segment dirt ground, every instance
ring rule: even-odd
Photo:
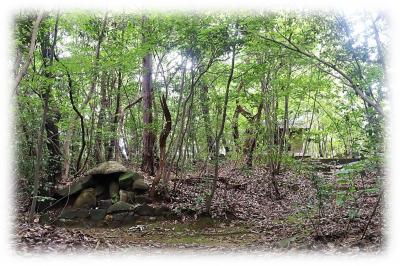
[[[327,198],[317,213],[309,204],[315,203],[316,192],[309,178],[300,172],[287,171],[279,176],[279,186],[281,190],[282,199],[275,199],[265,169],[244,170],[233,167],[225,167],[222,172],[212,209],[211,217],[200,215],[204,190],[209,180],[198,178],[199,173],[193,172],[180,179],[171,189],[170,201],[166,203],[169,208],[179,213],[179,220],[138,221],[135,225],[116,228],[88,228],[58,227],[51,223],[41,223],[39,219],[29,221],[24,212],[19,212],[16,217],[12,235],[12,247],[18,254],[35,253],[58,253],[87,251],[98,252],[147,253],[156,254],[172,252],[177,253],[215,254],[226,253],[257,253],[299,251],[303,253],[314,252],[328,254],[365,252],[372,253],[381,253],[384,247],[382,204],[378,205],[375,215],[371,216],[379,196],[377,193],[365,193],[365,188],[376,185],[375,172],[355,180],[357,186],[356,197],[348,205],[338,206],[336,198]],[[333,185],[338,191],[342,189],[337,182],[337,177],[333,174],[323,177],[326,182]],[[349,207],[357,207],[359,211],[355,217],[349,217]]]

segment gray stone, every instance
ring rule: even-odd
[[[72,195],[80,191],[93,185],[94,184],[93,180],[91,176],[86,175],[76,180],[71,184],[64,187],[56,191],[56,195],[58,195],[62,197],[69,195],[67,194]]]
[[[94,188],[89,188],[82,190],[79,195],[76,199],[73,205],[74,208],[91,208],[96,206],[96,192]]]
[[[138,179],[134,181],[132,185],[132,189],[135,191],[142,192],[142,193],[147,191],[149,190],[149,186],[144,182],[144,179]]]
[[[109,214],[111,213],[126,212],[133,211],[135,208],[135,206],[131,204],[124,202],[119,201],[112,205],[107,209],[107,213]]]
[[[145,204],[137,206],[134,210],[135,212],[135,213],[141,216],[155,216],[155,209],[152,207],[146,204]]]
[[[106,217],[107,211],[108,210],[102,209],[93,209],[89,211],[90,219],[94,221],[98,221],[104,219],[105,215]]]
[[[99,200],[98,203],[98,208],[100,209],[104,209],[106,210],[113,204],[111,199],[107,199],[109,200]]]
[[[79,226],[81,225],[81,221],[74,219],[72,219],[60,218],[56,220],[55,223],[58,226]]]
[[[109,188],[109,195],[112,200],[117,201],[119,200],[119,183],[116,181],[112,181],[111,183],[110,181]]]
[[[124,166],[119,163],[115,161],[107,161],[91,169],[92,170],[87,171],[86,175],[76,180],[70,184],[59,189],[54,193],[58,196],[64,197],[68,195],[72,195],[84,189],[91,187],[96,187],[96,193],[98,197],[102,192],[100,187],[97,187],[98,183],[104,179],[108,182],[112,180],[118,181],[118,176],[128,171]]]
[[[122,190],[120,190],[119,193],[119,197],[120,201],[128,203],[134,203],[135,201],[135,193],[130,191]]]
[[[115,222],[125,222],[134,221],[135,218],[133,217],[135,216],[134,212],[124,212],[122,213],[116,213],[112,215],[112,221]]]
[[[136,195],[134,199],[134,202],[137,203],[142,203],[140,204],[146,203],[150,203],[153,201],[146,195]]]
[[[76,208],[67,208],[63,210],[59,216],[60,219],[70,219],[81,218],[85,218],[89,217],[89,211],[88,209]]]
[[[155,208],[154,211],[154,216],[168,216],[171,212],[171,211],[168,207],[164,206],[160,206],[162,207]]]
[[[126,173],[121,175],[119,178],[119,182],[120,188],[124,189],[125,190],[130,190],[132,186],[132,183],[136,180],[145,178],[143,176],[136,172],[132,172],[130,171]]]
[[[108,175],[116,173],[123,173],[127,172],[127,169],[121,164],[115,161],[109,161],[102,163],[97,166],[96,167],[89,170],[86,174],[89,175]]]
[[[103,194],[106,190],[105,186],[101,185],[97,185],[96,188],[96,196],[99,196]]]

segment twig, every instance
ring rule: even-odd
[[[382,197],[383,191],[383,189],[379,195],[377,202],[375,204],[373,211],[370,216],[366,225],[364,229],[364,231],[361,238],[360,239],[360,240],[364,239],[365,236],[368,228],[371,222],[371,221],[375,214],[378,206],[379,206],[380,201]]]

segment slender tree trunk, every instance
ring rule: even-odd
[[[158,171],[156,177],[153,181],[150,191],[150,197],[154,198],[156,187],[162,178],[165,190],[167,196],[168,194],[168,181],[169,183],[166,162],[166,142],[169,134],[171,130],[172,121],[171,120],[171,115],[167,105],[166,98],[164,95],[160,99],[161,106],[163,111],[163,114],[165,118],[165,124],[159,138],[160,154],[160,158]]]
[[[49,157],[46,171],[47,173],[47,177],[46,182],[50,183],[45,187],[51,189],[47,192],[50,197],[53,193],[52,189],[60,176],[62,171],[60,146],[58,125],[57,124],[61,117],[61,115],[57,107],[52,102],[52,84],[49,84],[45,92],[42,96],[43,100],[48,104],[45,122],[45,129],[47,136],[46,144],[49,152]],[[54,79],[54,74],[49,69],[53,64],[55,53],[55,48],[57,39],[58,29],[59,15],[57,15],[53,32],[53,38],[51,42],[50,37],[50,29],[45,33],[41,41],[41,49],[43,61],[43,76],[50,80]]]
[[[182,103],[184,87],[185,83],[186,69],[186,63],[182,65],[184,66],[181,79],[179,92],[179,96],[176,114],[173,125],[171,139],[170,137],[170,142],[168,146],[167,152],[167,156],[169,156],[172,149],[173,149],[174,145],[173,145],[175,138],[176,128],[179,120],[180,110]],[[175,153],[173,156],[175,157]]]
[[[119,118],[121,115],[121,97],[122,77],[122,73],[120,70],[118,73],[117,91],[116,100],[116,108],[114,116],[111,127],[112,136],[109,147],[108,148],[108,160],[110,160],[115,159],[117,162],[120,158],[119,141],[120,137],[118,134],[118,124]]]
[[[256,145],[258,134],[258,127],[260,120],[263,104],[261,103],[258,108],[256,115],[252,117],[251,121],[250,128],[248,131],[248,136],[245,144],[244,151],[246,159],[246,164],[248,167],[252,167],[253,163],[253,156]]]
[[[62,162],[61,160],[62,156],[61,152],[59,136],[59,132],[57,124],[60,119],[60,114],[57,109],[50,115],[50,111],[46,118],[45,124],[45,128],[47,135],[47,140],[46,142],[49,153],[49,158],[48,162],[47,173],[49,177],[48,181],[54,185],[61,175],[62,171]]]
[[[124,130],[124,123],[126,114],[128,110],[131,111],[130,108],[134,106],[135,104],[139,103],[142,99],[142,97],[139,97],[138,99],[124,107],[121,111],[118,122],[118,134],[119,136],[123,136],[125,153],[124,158],[128,160],[129,156],[132,152],[130,152],[128,145],[126,132]],[[135,139],[137,138],[138,134],[136,130],[131,133],[134,134],[130,137],[133,137]],[[135,146],[139,146],[135,143],[134,144]]]
[[[32,215],[36,212],[37,198],[39,190],[40,184],[41,175],[42,171],[43,155],[44,133],[45,135],[45,122],[47,118],[48,110],[48,99],[44,99],[43,107],[43,111],[41,125],[37,142],[37,150],[36,154],[37,156],[35,161],[34,178],[33,199],[31,205],[30,211],[30,215]]]
[[[183,145],[187,132],[190,132],[192,116],[192,111],[194,107],[194,87],[192,84],[191,89],[191,91],[188,97],[190,97],[190,104],[187,110],[186,121],[186,123],[183,123],[182,128],[182,129],[178,143],[178,157],[176,161],[176,162],[178,165],[180,161],[182,156],[182,149],[184,145]],[[183,122],[185,122],[185,119],[183,119]],[[188,138],[190,137],[189,135]],[[185,152],[186,154],[186,149]],[[183,167],[183,162],[182,165]]]
[[[100,107],[97,124],[96,126],[95,143],[95,147],[94,154],[96,165],[105,161],[105,156],[103,140],[103,129],[105,118],[105,111],[108,106],[108,101],[106,91],[106,72],[103,72],[101,78],[100,94],[101,96],[100,103]]]
[[[71,158],[70,147],[72,138],[74,131],[75,128],[73,123],[71,123],[70,128],[69,126],[65,137],[63,141],[62,150],[63,157],[64,159],[62,165],[62,171],[61,178],[62,180],[66,180],[69,176],[70,168],[70,156]]]
[[[215,140],[215,148],[217,155],[215,158],[214,172],[214,176],[210,194],[206,202],[206,213],[210,213],[212,202],[215,192],[217,185],[219,166],[219,154],[220,140],[223,134],[226,119],[228,99],[229,99],[229,91],[230,87],[233,77],[235,65],[236,47],[235,43],[232,48],[232,57],[230,73],[229,75],[225,93],[223,110],[221,126]],[[236,23],[236,30],[238,26]],[[237,34],[237,30],[235,34],[236,36]]]
[[[203,120],[207,143],[208,153],[213,155],[212,157],[216,156],[215,151],[213,148],[214,146],[214,140],[212,135],[211,124],[210,116],[209,111],[208,87],[209,86],[205,85],[204,85],[200,91],[200,102],[202,113]]]
[[[313,103],[313,107],[310,122],[308,129],[306,133],[306,140],[303,151],[302,155],[303,159],[306,153],[307,153],[308,147],[310,143],[309,139],[310,133],[313,123],[316,107],[316,100],[319,92],[319,88],[317,88],[317,89],[314,96]]]
[[[143,120],[144,126],[143,135],[142,140],[143,138],[142,164],[141,167],[143,171],[151,175],[154,175],[154,153],[153,153],[155,137],[153,132],[152,125],[153,120],[152,113],[152,56],[150,52],[143,58],[143,71],[142,92],[143,102],[142,100],[143,108]],[[144,15],[142,19],[143,27],[143,31],[148,32],[148,18]],[[142,33],[144,45],[147,42],[146,37],[146,33]]]
[[[241,80],[237,88],[236,108],[232,119],[232,132],[233,140],[235,145],[235,149],[237,153],[240,153],[239,137],[239,133],[238,120],[240,112],[240,107],[239,98],[240,92],[244,84],[243,80]]]

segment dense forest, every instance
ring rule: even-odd
[[[148,246],[228,249],[233,246],[241,248],[338,250],[345,249],[380,250],[383,240],[382,202],[383,198],[385,139],[384,127],[387,102],[386,52],[390,43],[387,18],[380,13],[301,12],[263,12],[248,14],[205,12],[184,13],[75,12],[40,11],[17,13],[13,26],[13,90],[15,121],[16,216],[14,237],[17,247],[23,250],[120,249]]]

